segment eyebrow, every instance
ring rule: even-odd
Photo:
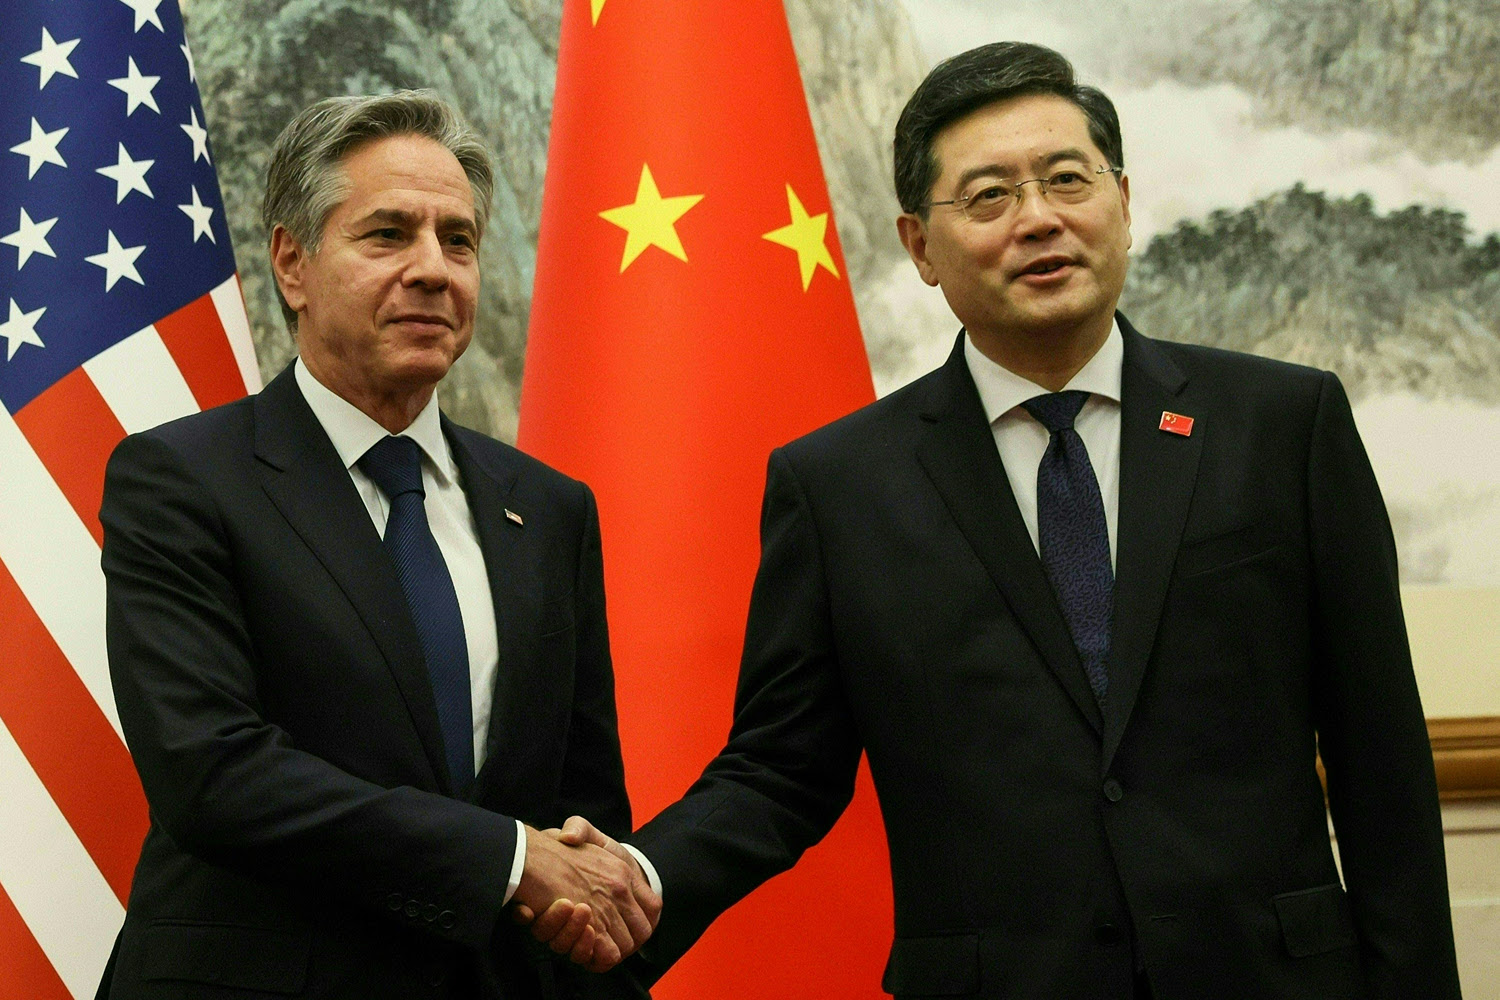
[[[365,216],[355,221],[356,226],[385,223],[405,227],[417,225],[418,216],[414,213],[399,209],[382,208],[373,210]],[[438,218],[436,227],[441,231],[461,231],[477,239],[478,233],[477,226],[473,220],[457,215],[445,215]]]
[[[1017,171],[997,164],[987,164],[966,170],[959,178],[955,191],[962,191],[976,178],[986,176],[1006,178],[1014,176]],[[1069,161],[1089,162],[1091,156],[1083,150],[1075,147],[1070,147],[1053,152],[1041,158],[1040,162],[1043,167],[1050,167],[1060,162]]]

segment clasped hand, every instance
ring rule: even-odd
[[[605,972],[633,953],[649,938],[657,923],[662,905],[636,860],[622,846],[581,817],[571,817],[561,829],[538,831],[528,827],[525,869],[513,900],[513,915],[518,923],[530,925],[534,938],[593,972]]]

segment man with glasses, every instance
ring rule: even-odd
[[[898,233],[926,283],[940,287],[963,329],[945,366],[875,404],[772,453],[763,516],[763,543],[730,742],[689,793],[631,839],[654,863],[663,884],[663,920],[643,955],[667,965],[727,906],[796,859],[828,830],[849,800],[860,750],[867,752],[886,822],[895,894],[895,938],[883,986],[895,995],[1098,1000],[1459,996],[1434,773],[1404,631],[1391,530],[1344,393],[1333,374],[1248,356],[1146,339],[1115,311],[1128,267],[1130,191],[1115,108],[1100,90],[1078,85],[1065,58],[1039,46],[1001,42],[941,63],[912,96],[895,130]],[[1316,759],[1320,749],[1343,868],[1335,867]]]

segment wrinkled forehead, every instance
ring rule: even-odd
[[[341,158],[336,171],[339,177],[335,215],[363,214],[381,209],[411,215],[466,219],[470,226],[476,225],[475,199],[470,179],[452,152],[435,141],[419,135],[402,135],[375,139],[354,147]]]

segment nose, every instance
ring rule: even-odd
[[[441,290],[449,285],[448,261],[436,231],[424,230],[410,243],[409,260],[403,276],[407,285],[418,285],[435,290]]]
[[[1062,222],[1051,201],[1046,195],[1044,183],[1039,178],[1019,185],[1017,196],[1019,201],[1013,214],[1013,235],[1017,238],[1029,238],[1038,239],[1055,234],[1062,230]]]

